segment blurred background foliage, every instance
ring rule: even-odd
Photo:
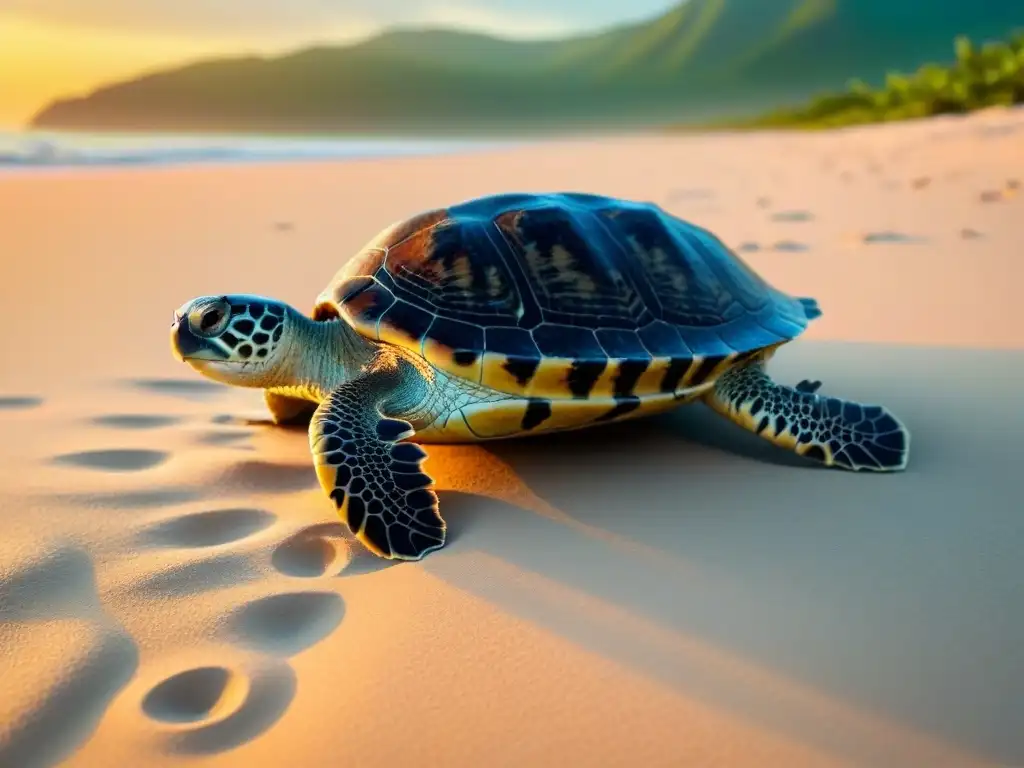
[[[908,74],[889,72],[881,88],[872,88],[861,80],[851,80],[845,91],[818,96],[804,106],[777,110],[744,123],[752,127],[788,127],[823,128],[900,120],[942,114],[964,113],[984,108],[1024,103],[1024,31],[1017,31],[1006,40],[978,45],[965,36],[957,37],[954,44],[955,61],[947,66],[929,63]]]

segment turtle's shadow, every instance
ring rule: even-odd
[[[237,416],[229,413],[224,413],[212,417],[211,422],[218,425],[256,427],[295,433],[308,432],[311,416],[283,423],[276,423],[270,417],[253,418]]]
[[[780,448],[736,425],[700,404],[688,404],[666,414],[605,426],[530,437],[490,441],[484,444],[487,450],[506,460],[521,456],[536,456],[552,450],[560,459],[567,455],[578,455],[596,444],[627,445],[632,453],[639,446],[666,437],[673,438],[673,452],[683,451],[683,459],[695,450],[709,448],[742,457],[782,466],[793,466],[821,469],[820,465],[788,450]],[[214,416],[211,420],[214,424],[266,428],[294,433],[308,431],[311,417],[307,416],[279,424],[268,418],[247,418],[225,413]]]
[[[820,466],[773,445],[697,404],[661,416],[602,428],[483,444],[524,486],[499,499],[448,491],[439,494],[452,545],[426,558],[422,567],[455,586],[673,688],[863,764],[924,764],[918,741],[941,734],[946,745],[1009,763],[1021,753],[1020,730],[1003,704],[1019,685],[1014,642],[1005,624],[1015,604],[1017,520],[1006,497],[1014,472],[1008,449],[1021,426],[1003,405],[1014,401],[1022,357],[978,352],[969,357],[972,366],[1001,372],[988,380],[948,375],[964,352],[832,343],[792,351],[777,368],[784,375],[813,367],[839,397],[885,404],[903,419],[919,447],[907,472],[886,474],[807,470]],[[887,745],[862,725],[865,712],[884,718],[894,740]],[[1011,661],[988,672],[974,668],[979,653]],[[753,677],[705,662],[703,652],[739,671],[752,664]],[[824,707],[801,698],[809,689],[821,694]],[[873,373],[880,367],[890,372],[882,387]],[[972,685],[964,687],[960,670],[970,669]],[[521,501],[532,496],[542,502],[533,508]],[[862,366],[869,351],[876,367]]]
[[[528,472],[535,467],[570,464],[586,475],[590,475],[595,459],[621,454],[632,463],[639,457],[657,464],[670,463],[674,466],[673,477],[677,480],[684,480],[688,463],[706,463],[709,449],[716,453],[772,465],[824,470],[822,465],[779,447],[720,416],[702,404],[689,404],[667,413],[608,426],[486,443],[484,448],[515,467]]]
[[[847,531],[855,546],[870,537],[870,518],[828,513],[836,496],[861,497],[854,505],[877,506],[885,492],[880,482],[853,493],[854,473],[811,471],[816,482],[798,483],[797,476],[816,465],[743,431],[700,405],[659,417],[592,430],[486,444],[485,449],[508,465],[525,486],[563,518],[559,519],[512,502],[452,491],[439,493],[450,545],[422,561],[426,570],[452,584],[674,689],[859,762],[870,763],[874,755],[853,736],[842,735],[846,716],[816,715],[808,704],[777,705],[792,687],[808,681],[841,709],[848,698],[872,704],[870,688],[845,675],[843,649],[821,656],[815,624],[824,612],[830,627],[841,626],[844,588],[854,590],[853,603],[863,602],[861,567],[837,552],[838,531]],[[756,684],[710,665],[694,647],[731,657],[739,670],[749,665],[779,682]],[[838,580],[839,587],[829,587],[827,575]]]
[[[724,418],[703,405],[696,404],[682,407],[672,412],[651,420],[650,428],[655,428],[677,439],[683,440],[690,444],[684,451],[691,452],[705,447],[742,458],[754,460],[768,464],[823,470],[824,466],[787,449],[781,448]]]
[[[740,519],[748,510],[721,509],[720,485],[745,474],[770,478],[771,484],[779,483],[779,467],[791,472],[826,469],[819,464],[773,444],[728,421],[701,404],[691,404],[662,415],[609,426],[513,440],[489,442],[482,447],[507,465],[531,492],[583,526],[666,552],[686,551],[682,541],[688,516],[705,514],[707,509],[719,509],[718,515]],[[447,510],[445,516],[454,541],[476,522],[473,515],[458,521]]]
[[[687,486],[687,474],[705,472],[709,462],[721,461],[722,454],[767,465],[820,469],[820,465],[774,445],[723,418],[701,404],[690,404],[666,414],[595,428],[513,439],[489,441],[480,446],[508,465],[538,495],[587,525],[602,525],[586,510],[579,509],[578,500],[592,498],[590,493],[580,494],[581,485],[598,486],[601,497],[617,508],[630,507],[640,495],[649,507],[654,496],[669,500],[670,508],[655,506],[655,515],[685,514],[685,505],[673,489]],[[490,514],[485,497],[453,491],[438,491],[442,513],[448,527],[447,546],[455,544],[474,528],[482,514]],[[248,418],[222,413],[211,420],[220,425],[248,426],[301,434],[308,430],[308,419],[278,425],[268,418]],[[402,562],[379,559],[354,542],[356,556],[341,575],[347,577],[378,572]],[[649,493],[660,486],[665,488],[659,492]]]

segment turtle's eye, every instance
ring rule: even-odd
[[[202,330],[209,331],[217,326],[223,320],[223,313],[220,309],[214,308],[205,311],[202,315],[200,326]]]
[[[230,309],[226,304],[219,302],[214,304],[202,306],[191,312],[189,318],[190,324],[195,332],[208,336],[215,335],[223,330],[229,317]]]

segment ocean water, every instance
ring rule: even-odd
[[[350,138],[319,138],[134,134],[66,133],[28,131],[20,132],[0,132],[0,170],[89,166],[141,166],[206,163],[233,163],[335,160],[458,153],[506,147],[518,142],[462,139]]]

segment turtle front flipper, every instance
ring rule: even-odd
[[[280,394],[264,389],[264,399],[274,423],[280,425],[291,425],[308,423],[317,407],[317,403],[312,401]]]
[[[795,388],[775,383],[764,371],[763,364],[754,363],[725,372],[703,399],[717,412],[774,444],[825,464],[852,470],[897,471],[905,469],[909,451],[909,432],[887,409],[876,405],[867,405],[816,394],[818,382],[803,382]]]
[[[427,454],[419,445],[402,441],[415,433],[407,421],[386,417],[388,401],[403,381],[399,378],[364,373],[339,387],[317,408],[310,425],[310,444],[319,481],[338,509],[341,517],[361,543],[377,555],[390,559],[416,560],[444,545],[447,528],[439,513],[437,496],[431,488],[432,480],[421,468]]]

